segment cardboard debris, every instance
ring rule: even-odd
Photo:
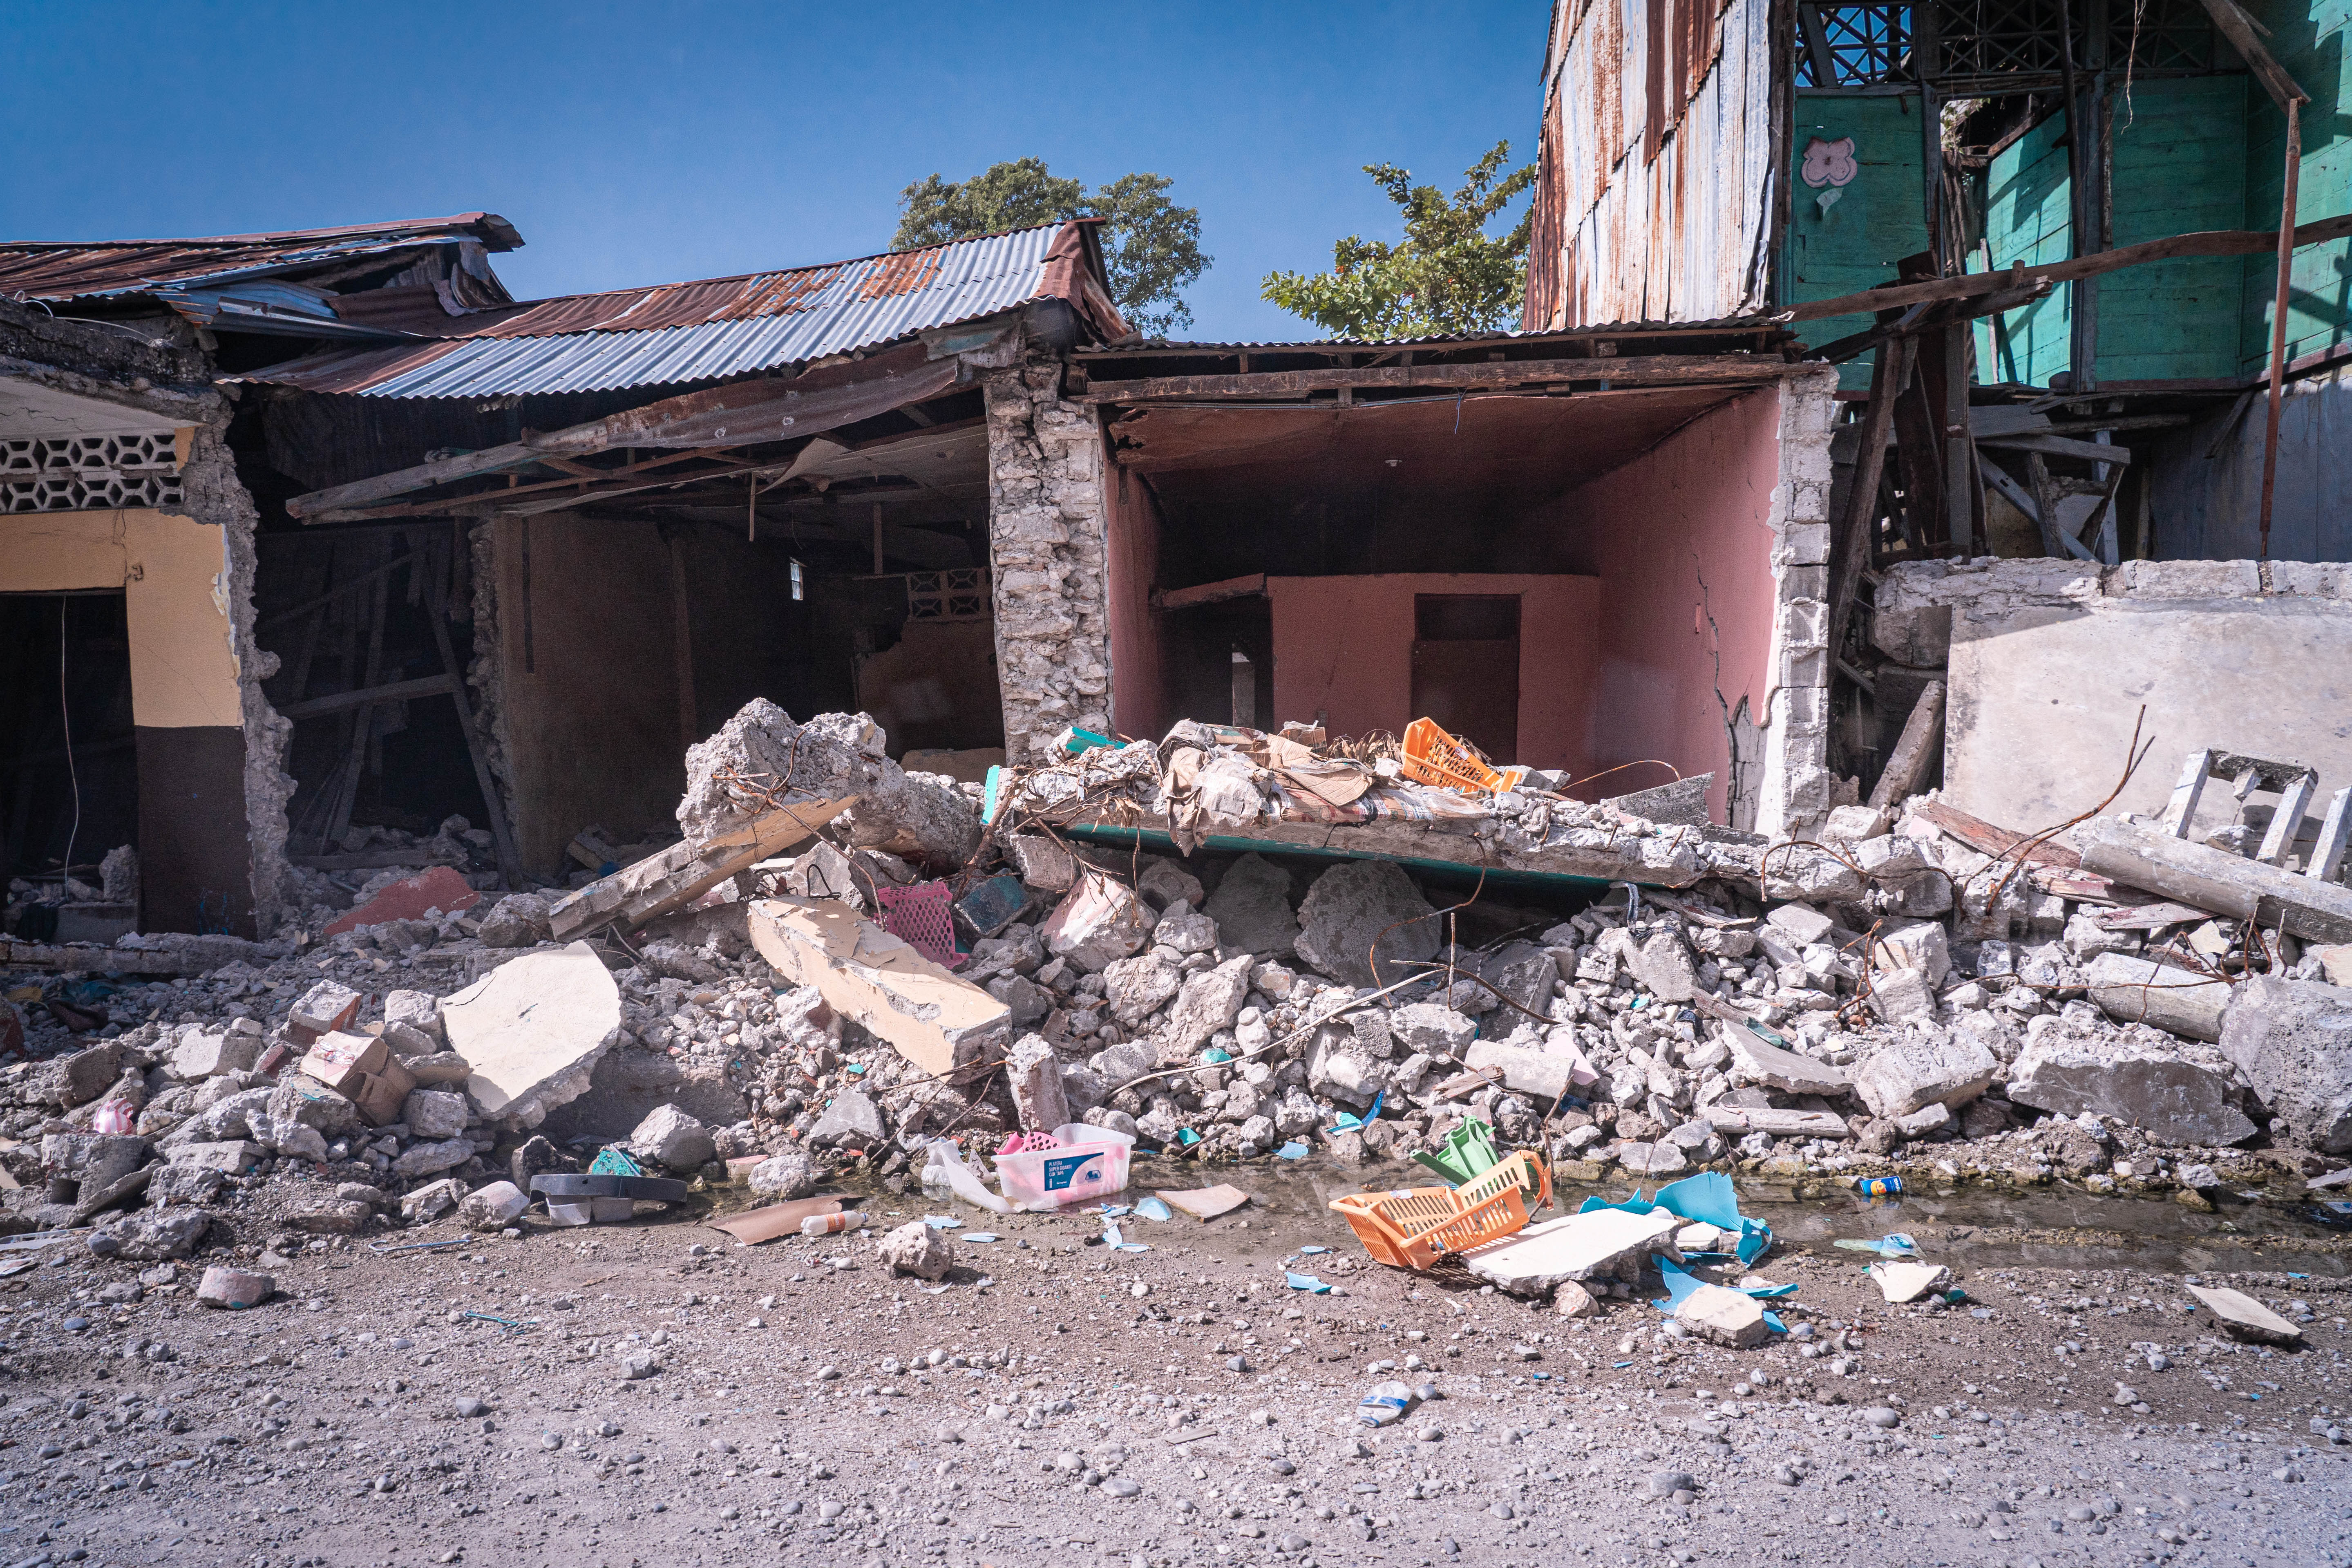
[[[1244,1206],[1251,1201],[1249,1194],[1229,1184],[1220,1184],[1202,1189],[1181,1191],[1160,1190],[1154,1194],[1171,1206],[1205,1223]]]
[[[929,1073],[943,1075],[979,1064],[993,1047],[997,1055],[1010,1043],[1011,1011],[1004,1002],[922,957],[913,947],[836,901],[781,898],[755,902],[747,915],[750,936],[762,957],[792,984],[814,986],[835,1012],[890,1043],[901,1055]]]
[[[799,1235],[803,1219],[842,1213],[843,1202],[838,1196],[796,1199],[706,1221],[710,1226],[728,1233],[740,1242],[754,1246],[786,1236]]]
[[[301,1060],[299,1070],[351,1100],[371,1125],[383,1126],[401,1120],[404,1103],[418,1083],[402,1060],[392,1054],[383,1037],[336,1031],[321,1036]]]
[[[621,1023],[618,987],[602,962],[585,942],[574,942],[560,952],[530,953],[510,961],[442,1002],[441,1014],[450,1045],[472,1067],[464,1089],[485,1117],[526,1128],[536,1126],[549,1111],[585,1093],[594,1066],[617,1037]]]
[[[586,886],[555,903],[550,910],[550,929],[559,942],[614,923],[631,929],[683,908],[722,881],[807,838],[856,802],[855,795],[793,803],[698,843],[681,841]]]

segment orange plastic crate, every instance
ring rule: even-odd
[[[1425,717],[1411,722],[1403,737],[1400,771],[1416,782],[1456,790],[1467,794],[1497,794],[1509,790],[1527,775],[1523,767],[1496,771],[1481,761],[1467,744]]]
[[[1332,1201],[1328,1206],[1344,1216],[1374,1260],[1394,1267],[1427,1269],[1445,1254],[1461,1252],[1525,1228],[1528,1217],[1518,1184],[1515,1179],[1489,1196],[1469,1203],[1455,1189],[1434,1187],[1349,1194]]]

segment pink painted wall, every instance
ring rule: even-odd
[[[1518,727],[1519,756],[1498,760],[1581,773],[1590,770],[1594,697],[1600,667],[1601,584],[1595,578],[1555,575],[1429,574],[1268,578],[1273,616],[1276,713],[1265,717],[1270,727],[1289,720],[1310,722],[1320,709],[1333,732],[1358,735],[1381,729],[1399,735],[1417,715],[1410,710],[1415,595],[1519,595],[1521,602]]]
[[[1730,752],[1725,717],[1746,699],[1750,718],[1764,717],[1776,597],[1768,517],[1779,473],[1777,389],[1767,388],[1708,412],[1642,457],[1562,498],[1562,514],[1589,520],[1601,581],[1600,671],[1588,752],[1596,769],[1647,759],[1664,760],[1685,775],[1714,770],[1718,776],[1709,800],[1715,820],[1724,821]],[[1668,781],[1661,768],[1628,768],[1580,799],[1622,793]]]
[[[1149,488],[1124,469],[1108,464],[1106,513],[1108,522],[1107,569],[1111,663],[1112,725],[1126,736],[1158,740],[1170,724],[1159,616],[1149,605],[1159,556],[1160,516]]]

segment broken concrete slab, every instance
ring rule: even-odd
[[[1670,1250],[1673,1233],[1685,1222],[1663,1208],[1641,1215],[1622,1209],[1602,1208],[1544,1222],[1465,1252],[1463,1261],[1473,1274],[1511,1295],[1541,1299],[1565,1281],[1584,1281],[1596,1278],[1637,1276],[1643,1260],[1649,1253]]]
[[[251,1071],[258,1058],[263,1040],[258,1035],[235,1030],[209,1031],[192,1028],[184,1032],[171,1052],[167,1068],[173,1077],[191,1082],[231,1073]]]
[[[1433,958],[1440,943],[1440,924],[1432,907],[1401,868],[1386,860],[1356,860],[1332,867],[1316,879],[1299,908],[1300,933],[1294,945],[1298,957],[1328,978],[1358,986],[1391,984],[1412,974],[1406,964]]]
[[[2087,1112],[2117,1119],[2140,1129],[2161,1143],[2193,1146],[2227,1146],[2251,1137],[2257,1129],[2239,1107],[2239,1093],[2223,1063],[2202,1064],[2179,1052],[2126,1037],[2082,1037],[2053,1029],[2028,1046],[2011,1065],[2007,1092],[2011,1101],[2071,1118]]]
[[[833,1011],[884,1039],[926,1073],[944,1076],[975,1065],[1010,1042],[1011,1009],[981,986],[957,977],[879,926],[831,901],[781,898],[752,903],[748,915],[749,934],[761,955],[793,984],[814,986]]]
[[[2094,817],[2073,830],[2084,869],[2223,915],[2253,921],[2315,943],[2352,942],[2352,887],[2317,880],[2210,846],[2173,837],[2158,826],[2131,817]]]
[[[1866,1272],[1878,1285],[1885,1300],[1891,1304],[1906,1304],[1946,1288],[1951,1280],[1951,1270],[1946,1266],[1914,1260],[1891,1259],[1871,1264]]]
[[[887,851],[942,872],[965,865],[979,846],[982,829],[977,808],[946,777],[906,771],[887,757],[885,732],[867,713],[825,713],[799,724],[772,700],[761,697],[746,704],[714,734],[686,751],[687,786],[676,814],[688,844],[703,846],[782,805],[793,806],[800,798],[840,802],[850,847]]]
[[[1538,1050],[1486,1038],[1471,1041],[1463,1064],[1473,1071],[1498,1070],[1507,1088],[1552,1101],[1599,1081],[1598,1072],[1581,1054],[1571,1050]]]
[[[1772,1330],[1766,1321],[1763,1304],[1744,1291],[1712,1283],[1702,1283],[1675,1308],[1674,1318],[1700,1339],[1736,1349],[1752,1348],[1769,1339]]]
[[[1717,1037],[1730,1050],[1736,1078],[1790,1093],[1836,1098],[1848,1092],[1853,1084],[1843,1069],[1771,1045],[1745,1026],[1719,1022]]]
[[[621,1025],[618,987],[602,962],[583,941],[559,950],[519,956],[442,1001],[441,1015],[450,1045],[471,1066],[465,1090],[484,1116],[526,1131],[538,1125],[549,1112],[586,1092],[596,1063],[618,1039]]]
[[[2122,1022],[2146,1022],[2173,1034],[2208,1042],[2219,1041],[2223,1013],[2231,997],[2231,984],[2226,980],[2123,952],[2101,952],[2083,968],[2090,999],[2109,1016]]]
[[[2291,1346],[2303,1342],[2302,1330],[2246,1294],[2232,1289],[2189,1285],[2185,1288],[2212,1312],[2224,1330],[2233,1337],[2255,1342]]]
[[[1202,908],[1216,922],[1221,941],[1233,950],[1271,954],[1278,960],[1292,955],[1300,929],[1292,905],[1290,875],[1285,868],[1250,852],[1229,867]]]
[[[810,837],[856,802],[852,795],[795,800],[704,838],[681,841],[573,892],[551,906],[549,918],[553,939],[563,942],[612,923],[632,928],[682,909],[724,880]]]
[[[496,1230],[513,1224],[528,1210],[531,1199],[511,1182],[501,1180],[489,1183],[468,1194],[458,1205],[461,1222],[475,1230]]]
[[[273,1276],[216,1265],[207,1267],[196,1289],[195,1299],[200,1305],[228,1310],[246,1310],[260,1305],[274,1294],[276,1288]]]
[[[1215,1032],[1233,1026],[1249,992],[1253,958],[1244,952],[1215,967],[1192,974],[1184,980],[1163,1028],[1162,1038],[1171,1049],[1190,1055],[1204,1045]]]
[[[1998,1058],[1972,1035],[1932,1030],[1909,1032],[1885,1044],[1856,1066],[1853,1089],[1877,1117],[1894,1119],[1937,1101],[1955,1110],[1982,1094],[2000,1070]]]
[[[1099,872],[1087,871],[1039,928],[1039,932],[1049,952],[1065,957],[1087,973],[1099,973],[1114,963],[1135,954],[1144,946],[1158,921],[1158,912],[1130,888]]]
[[[2219,1046],[2277,1120],[2275,1130],[2323,1153],[2352,1153],[2352,989],[2265,976],[2242,981],[2223,1017]]]
[[[1660,826],[1705,826],[1709,823],[1707,798],[1716,776],[1712,771],[1601,801],[1601,805]]]
[[[433,913],[454,914],[473,908],[481,901],[481,894],[468,884],[463,875],[447,866],[436,866],[417,875],[391,883],[368,902],[343,914],[326,927],[323,934],[330,937],[396,920],[425,919]]]
[[[1734,1107],[1720,1102],[1702,1108],[1697,1116],[1721,1132],[1735,1134],[1763,1132],[1775,1137],[1844,1140],[1855,1135],[1846,1120],[1833,1112],[1765,1107]]]

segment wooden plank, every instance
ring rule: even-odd
[[[2086,441],[2042,432],[2022,432],[1999,435],[1979,435],[1977,439],[1979,446],[2022,450],[2043,455],[2075,458],[2105,465],[2126,466],[2131,460],[2130,448]]]
[[[2305,773],[2288,782],[2254,858],[2266,864],[2284,865],[2291,852],[2305,811],[2317,792],[2318,779],[2315,773]]]
[[[1258,573],[1180,589],[1152,593],[1150,603],[1153,609],[1176,610],[1253,596],[1262,596],[1266,592],[1266,574]]]
[[[2039,528],[2041,521],[2039,503],[2018,481],[2004,469],[1979,453],[1977,460],[1979,471],[1985,482],[2000,494]]]
[[[816,433],[935,395],[954,383],[960,371],[955,360],[926,363],[919,343],[860,363],[854,380],[825,370],[790,379],[761,379],[688,394],[522,441],[415,466],[293,498],[286,503],[290,514],[314,522],[327,515],[461,480],[525,468],[550,457],[579,457],[623,447],[739,447]]]
[[[2211,773],[2215,752],[2209,747],[2190,753],[2159,820],[2164,830],[2176,837],[2186,837],[2203,790]]]
[[[1998,826],[1940,801],[1923,801],[1914,809],[1943,832],[1978,852],[1996,857],[2008,856],[2029,837]],[[2053,842],[2042,842],[2028,849],[2021,858],[2029,864],[2053,867],[2069,870],[2080,868],[2080,858],[2074,851]]]
[[[2157,931],[2174,925],[2200,922],[2211,918],[2210,911],[2175,901],[2164,901],[2157,903],[2121,908],[2103,912],[2095,918],[2104,930]]]
[[[1889,809],[1909,797],[1916,789],[1930,757],[1941,741],[1947,689],[1943,681],[1930,681],[1922,689],[1878,782],[1868,799],[1872,807]]]
[[[371,688],[309,699],[282,706],[277,710],[289,721],[300,721],[381,702],[397,701],[442,694],[451,689],[452,679],[446,673],[385,684]]]
[[[2343,866],[2348,839],[2352,839],[2352,786],[2339,790],[2333,795],[2305,874],[2322,882],[2334,881]]]
[[[1802,365],[1763,355],[1662,355],[1643,357],[1543,360],[1445,365],[1403,365],[1258,373],[1247,374],[1164,377],[1092,383],[1081,400],[1096,404],[1160,399],[1273,399],[1341,389],[1431,387],[1473,389],[1578,382],[1606,382],[1612,385],[1666,385],[1769,380],[1802,371]]]
[[[2292,104],[2308,103],[2310,97],[2263,47],[2255,34],[2253,22],[2231,0],[2201,0],[2204,9],[2282,110]]]
[[[1791,306],[1774,319],[1788,321],[1815,320],[1937,300],[1962,299],[2008,287],[2015,278],[2066,281],[2179,257],[2264,254],[2275,250],[2281,237],[2276,230],[2224,230],[2179,235],[2060,262],[1898,285]],[[2352,214],[2300,225],[2294,232],[2293,244],[2299,248],[2352,236]]]

